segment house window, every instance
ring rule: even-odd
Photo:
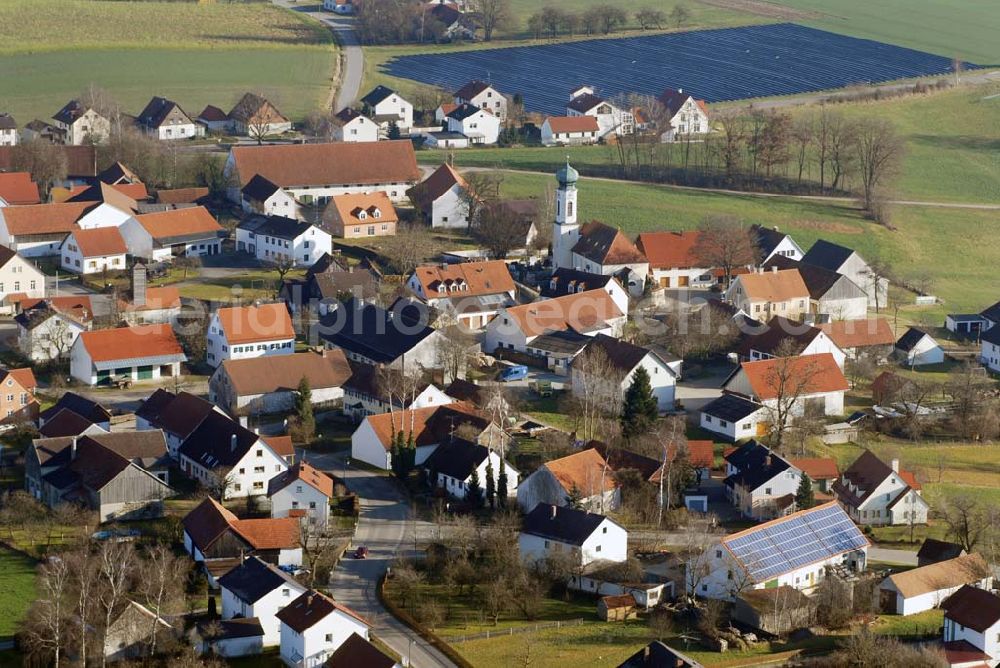
[[[234,491],[241,491],[241,484],[239,483],[235,483],[233,487],[234,487]]]
[[[258,449],[256,452],[256,457],[262,457],[263,455],[263,451],[262,449]]]
[[[258,481],[253,483],[253,489],[256,490],[262,490],[263,488],[263,482]]]
[[[257,466],[255,467],[254,468],[254,473],[264,473],[266,469],[265,468],[264,466]]]
[[[601,545],[597,545],[595,549],[595,552],[601,552],[602,548],[602,546]]]
[[[309,508],[313,510],[317,509],[316,508],[316,503],[315,501],[311,501],[309,504]]]
[[[721,559],[722,557],[722,552],[721,550],[717,550],[716,549],[715,554],[716,559]]]
[[[724,420],[720,419],[719,422],[719,426],[724,428],[728,426],[728,422]]]
[[[291,505],[292,509],[296,509],[300,506],[299,505],[298,501],[293,501]]]
[[[772,493],[772,488],[768,487],[769,488],[765,488],[765,495],[771,495]]]
[[[710,416],[705,414],[704,419],[706,423],[711,423],[713,422],[713,418]]]
[[[302,493],[303,489],[301,485],[297,485],[296,488],[296,492],[298,493]]]
[[[603,527],[602,529],[602,533],[606,534],[607,532],[607,527]]]
[[[290,589],[286,588],[282,588],[282,596],[286,598],[290,597]]]
[[[326,634],[325,636],[325,640],[327,643],[331,643],[333,639],[333,634]]]

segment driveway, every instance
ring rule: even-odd
[[[415,668],[451,668],[455,665],[417,634],[390,614],[379,601],[376,592],[378,580],[396,557],[413,557],[419,536],[431,536],[432,524],[412,520],[408,501],[397,489],[392,479],[369,471],[345,466],[346,452],[328,454],[299,451],[313,466],[345,476],[348,488],[361,497],[361,512],[355,535],[354,545],[366,545],[369,549],[368,558],[363,560],[344,558],[330,578],[329,589],[335,598],[372,621],[375,634]]]
[[[905,550],[884,548],[873,546],[868,549],[868,558],[869,562],[875,561],[894,564],[898,564],[910,566],[917,566],[918,561],[916,552]]]
[[[721,396],[721,385],[731,372],[733,367],[727,366],[706,366],[696,375],[688,375],[688,371],[685,367],[683,379],[676,386],[676,396],[690,416],[711,401]]]

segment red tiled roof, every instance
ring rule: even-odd
[[[161,239],[198,234],[215,235],[223,229],[208,210],[201,206],[191,207],[139,215],[135,218],[153,239]]]
[[[838,478],[839,474],[836,462],[833,458],[795,458],[789,460],[791,464],[807,475],[811,480],[828,480]]]
[[[889,346],[893,345],[896,339],[891,326],[886,318],[872,318],[871,319],[849,320],[840,320],[815,325],[829,336],[831,340],[844,350],[861,347],[882,345]]]
[[[98,202],[65,202],[57,203],[4,207],[0,212],[0,216],[5,222],[9,234],[14,236],[44,234],[69,233],[76,229],[76,222],[89,210],[97,206]]]
[[[562,458],[550,461],[543,465],[556,479],[567,493],[575,487],[585,497],[594,496],[602,491],[607,492],[615,489],[616,485],[611,469],[605,465],[605,460],[596,449],[590,448]]]
[[[147,287],[145,304],[140,306],[128,301],[122,300],[121,304],[123,309],[127,311],[142,311],[178,308],[181,306],[181,299],[178,287],[172,286],[164,286],[162,287]]]
[[[272,436],[262,437],[262,440],[280,457],[284,458],[295,454],[293,443],[291,437],[287,435],[281,436]]]
[[[810,294],[797,268],[788,270],[766,271],[759,273],[748,273],[739,275],[737,279],[750,301],[782,302],[797,298],[809,299]]]
[[[300,481],[315,489],[327,497],[333,497],[333,478],[304,462],[300,462],[294,466],[270,480],[268,486],[268,496],[272,495],[296,481]]]
[[[792,394],[803,396],[831,392],[846,391],[849,387],[845,377],[830,352],[812,355],[771,359],[742,363],[741,368],[754,394],[762,401],[775,399],[783,392],[786,397]]]
[[[93,362],[103,362],[161,356],[183,355],[183,351],[176,338],[169,323],[80,332],[79,336]]]
[[[217,313],[220,325],[230,345],[284,339],[294,339],[295,335],[287,308],[282,302],[252,306],[243,306],[220,308]]]
[[[37,387],[37,382],[31,368],[26,367],[24,368],[0,370],[0,382],[5,381],[9,376],[26,390],[31,390]]]
[[[391,449],[394,432],[403,431],[408,435],[412,433],[416,446],[432,444],[438,440],[432,424],[439,412],[443,415],[455,416],[455,426],[461,425],[463,420],[484,428],[489,422],[470,409],[458,402],[444,406],[436,406],[392,412],[368,416],[366,420],[374,431],[380,442],[387,451]]]
[[[299,520],[292,518],[257,518],[255,519],[238,519],[232,522],[232,527],[256,549],[261,550],[269,550],[295,548],[299,546],[300,527]]]
[[[413,271],[428,298],[434,298],[439,296],[455,296],[462,297],[495,294],[514,291],[516,287],[506,263],[502,259],[482,262],[470,262],[447,265],[419,266]],[[456,292],[446,292],[442,295],[438,294],[439,286],[443,285],[447,287],[456,284],[464,286]]]
[[[623,314],[607,292],[601,289],[596,289],[505,309],[504,313],[518,324],[522,332],[527,336],[537,336],[547,332],[571,329],[581,332],[591,331],[596,328],[603,329],[607,321],[621,317]]]
[[[621,230],[597,221],[592,221],[581,226],[579,239],[572,249],[573,252],[602,265],[615,265],[620,264],[643,263],[647,261],[645,256],[627,236]]]
[[[27,205],[40,203],[38,187],[31,179],[31,175],[26,172],[13,172],[11,173],[0,173],[0,200],[4,201],[9,205]]]
[[[210,193],[209,188],[205,187],[193,187],[189,188],[167,189],[157,190],[156,197],[157,202],[167,204],[172,204],[195,203],[201,198],[208,197]]]
[[[600,131],[596,117],[592,116],[550,116],[544,121],[549,124],[550,130],[554,133],[566,133],[595,132]]]
[[[700,262],[692,252],[701,234],[697,231],[687,231],[679,232],[665,231],[657,232],[641,233],[638,237],[637,246],[644,254],[648,260],[651,268],[659,269],[686,268],[705,266],[705,262]]]
[[[117,227],[102,227],[97,228],[74,230],[71,234],[84,258],[98,257],[123,254],[127,253],[127,245]]]

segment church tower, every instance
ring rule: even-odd
[[[553,227],[552,244],[553,268],[572,268],[572,249],[579,239],[579,226],[577,222],[577,194],[576,183],[578,179],[578,172],[570,166],[568,160],[566,165],[557,171],[556,176],[558,183],[556,194],[556,215]]]

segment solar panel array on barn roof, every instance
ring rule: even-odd
[[[820,506],[796,513],[726,537],[721,541],[747,570],[751,580],[758,583],[811,564],[868,546],[869,542],[850,518],[835,501]]]

